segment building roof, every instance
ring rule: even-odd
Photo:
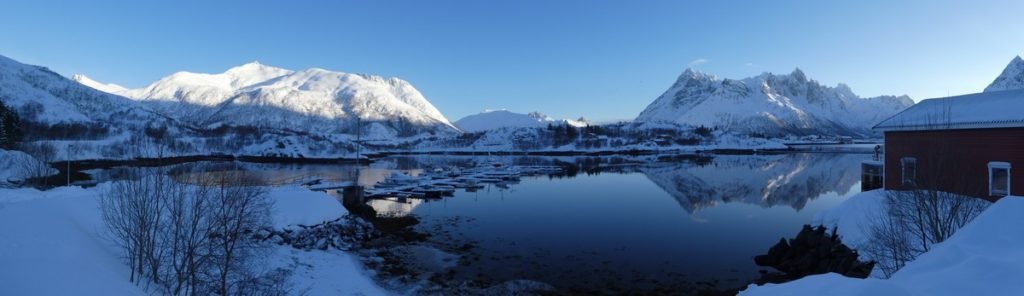
[[[912,131],[935,130],[970,129],[1005,128],[1024,127],[1024,89],[1016,90],[996,91],[924,100],[896,114],[876,125],[873,129],[879,131]]]

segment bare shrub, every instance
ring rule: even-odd
[[[879,214],[870,226],[869,242],[864,251],[879,263],[879,267],[887,278],[921,254],[930,250],[933,245],[944,241],[986,209],[990,202],[978,198],[953,194],[935,190],[919,189],[904,191],[888,191],[885,200],[885,212]]]

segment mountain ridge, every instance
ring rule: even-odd
[[[789,74],[775,74],[767,72],[738,80],[725,78],[687,68],[668,89],[636,117],[635,121],[642,124],[659,122],[712,127],[740,133],[769,136],[814,135],[871,136],[870,127],[879,121],[913,104],[908,96],[883,96],[864,98],[857,96],[848,85],[840,83],[834,87],[825,86],[808,77],[801,69],[797,68]]]
[[[161,113],[201,127],[210,127],[223,124],[279,128],[323,134],[340,133],[354,134],[356,128],[362,127],[369,138],[384,138],[407,137],[427,133],[455,134],[459,132],[415,87],[403,80],[372,75],[344,73],[315,68],[296,71],[265,65],[255,61],[231,68],[221,73],[198,73],[179,71],[141,88],[120,90],[105,88],[106,84],[95,82],[83,75],[76,75],[82,83],[98,89],[104,88],[142,103]]]
[[[540,128],[545,127],[550,124],[567,124],[578,127],[591,124],[584,117],[576,120],[566,119],[556,119],[542,113],[534,111],[526,114],[513,112],[503,109],[494,110],[488,109],[479,113],[466,116],[454,122],[454,125],[465,132],[479,132],[505,128]]]

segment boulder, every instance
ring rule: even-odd
[[[771,267],[785,274],[783,275],[773,274],[769,276],[763,276],[759,283],[771,282],[775,283],[793,280],[809,275],[834,272],[848,277],[863,278],[869,276],[876,262],[861,262],[856,251],[843,244],[837,234],[835,229],[829,234],[824,226],[813,227],[805,225],[795,238],[787,240],[783,238],[776,244],[769,249],[767,254],[755,256],[754,260],[757,265]]]

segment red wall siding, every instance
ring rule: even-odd
[[[942,176],[952,181],[939,183],[940,189],[957,193],[981,197],[992,200],[988,195],[988,162],[993,161],[1009,162],[1011,166],[1011,195],[1024,195],[1024,128],[1006,128],[1004,129],[987,129],[907,132],[885,132],[885,189],[908,189],[902,184],[900,159],[904,157],[914,157],[918,159],[917,163],[919,176],[928,172],[927,170],[940,171]],[[937,158],[943,161],[942,169],[936,167]],[[966,189],[963,182],[967,182],[972,189]]]

